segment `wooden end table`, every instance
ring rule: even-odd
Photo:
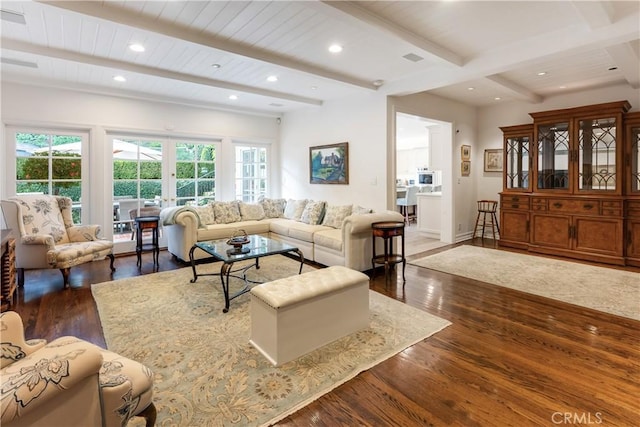
[[[152,251],[154,268],[159,266],[159,223],[160,219],[159,216],[143,216],[135,218],[136,243],[137,265],[140,269],[142,265],[141,255],[143,251]],[[152,238],[151,243],[143,243],[143,231],[150,230],[152,234]]]
[[[383,264],[385,267],[385,274],[386,280],[389,280],[389,270],[401,262],[403,266],[402,271],[403,285],[406,280],[405,275],[406,260],[405,255],[405,242],[404,237],[405,223],[400,221],[381,221],[371,223],[373,239],[373,251],[372,262],[373,274],[372,278],[375,277],[375,269],[376,265]],[[376,237],[384,239],[384,253],[379,255],[376,251],[376,245],[375,243]],[[393,237],[400,237],[401,241],[400,252],[393,252]]]

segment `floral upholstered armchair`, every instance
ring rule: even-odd
[[[153,401],[153,374],[146,366],[74,337],[61,337],[48,344],[43,340],[25,341],[22,320],[16,312],[8,311],[0,315],[1,355],[0,383],[1,387],[1,425],[10,427],[29,426],[80,426],[124,427],[133,416],[145,417],[147,427],[155,425],[156,411]]]
[[[16,238],[16,264],[19,286],[24,286],[24,269],[57,268],[62,272],[65,289],[69,284],[69,275],[71,267],[108,256],[111,260],[110,267],[114,272],[113,242],[98,238],[100,227],[96,225],[74,225],[72,217],[72,200],[66,197],[43,195],[19,195],[8,200],[2,200],[1,204],[7,226],[12,229]]]

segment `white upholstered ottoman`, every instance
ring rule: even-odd
[[[333,266],[257,285],[251,291],[251,344],[276,366],[282,365],[326,344],[359,330],[369,326],[369,277],[363,273],[341,266]]]

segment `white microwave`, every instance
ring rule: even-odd
[[[418,175],[418,184],[423,185],[434,185],[434,173],[432,172],[419,172]]]
[[[417,185],[425,185],[438,186],[442,185],[441,182],[441,171],[436,171],[418,170],[418,176]]]

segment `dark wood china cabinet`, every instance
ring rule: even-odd
[[[627,264],[640,267],[640,159],[640,112],[626,114],[625,121],[625,137],[626,141],[625,162],[626,180],[625,195],[626,241],[626,258]]]
[[[501,246],[514,247],[531,251],[620,265],[640,265],[640,182],[638,174],[638,148],[640,113],[627,113],[631,106],[627,100],[567,109],[532,113],[533,124],[503,127],[504,145],[503,190],[501,194]]]

